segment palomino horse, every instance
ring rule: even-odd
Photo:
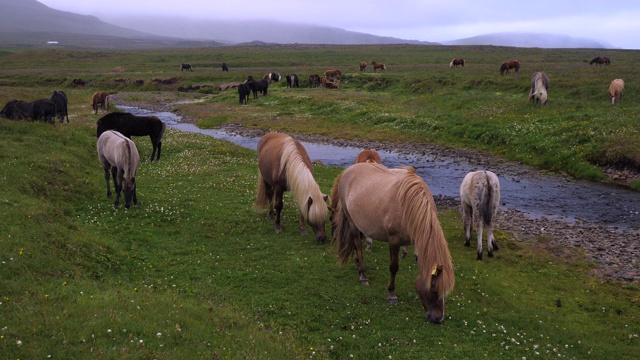
[[[125,204],[125,208],[129,209],[132,203],[137,206],[136,184],[135,180],[136,172],[140,162],[139,154],[134,142],[129,139],[117,131],[106,131],[100,135],[97,144],[97,148],[99,160],[104,172],[107,190],[107,196],[110,198],[112,194],[109,182],[109,172],[111,172],[113,179],[116,192],[116,198],[114,206],[118,206],[121,192],[124,192]]]
[[[288,135],[280,133],[267,133],[260,140],[257,146],[259,171],[258,178],[258,189],[255,204],[256,208],[263,210],[269,207],[269,218],[275,218],[275,232],[281,232],[281,213],[283,206],[283,193],[290,189],[296,201],[300,212],[300,230],[302,235],[306,234],[305,219],[313,229],[319,243],[326,242],[325,222],[328,211],[327,201],[328,197],[322,193],[313,176],[313,166],[306,150],[300,143]],[[275,213],[274,210],[274,195],[275,197]]]
[[[596,57],[589,62],[590,65],[595,64],[598,66],[599,65],[610,65],[610,59],[607,57]]]
[[[333,239],[338,248],[340,264],[344,264],[355,250],[360,282],[364,285],[368,285],[369,281],[366,275],[362,254],[362,235],[389,243],[390,255],[390,277],[387,300],[391,304],[398,304],[398,299],[395,293],[395,277],[399,268],[398,257],[400,247],[404,245],[415,244],[419,273],[415,281],[415,289],[426,312],[426,319],[434,323],[442,323],[445,313],[445,304],[444,297],[453,290],[455,279],[449,248],[437,216],[436,207],[432,194],[422,179],[410,167],[389,169],[380,164],[366,163],[357,163],[349,167],[339,175],[333,187],[332,199],[337,199],[333,206],[336,210],[333,221],[334,228]]]
[[[109,107],[109,92],[100,91],[99,92],[95,92],[92,97],[92,107],[94,111],[94,114],[97,114],[99,107],[102,111],[106,111]]]
[[[614,79],[611,83],[609,87],[609,94],[611,99],[611,103],[614,104],[618,102],[620,102],[624,89],[624,81],[621,79]]]
[[[450,68],[454,68],[455,67],[460,66],[464,67],[464,59],[460,58],[453,58],[449,64]]]
[[[466,239],[465,245],[470,247],[470,242],[472,226],[476,226],[477,238],[477,260],[482,260],[482,243],[483,223],[487,230],[487,248],[489,257],[493,257],[493,250],[499,250],[498,245],[493,233],[494,222],[497,212],[500,200],[500,185],[497,176],[492,171],[477,171],[469,172],[464,178],[460,187],[460,192],[461,202]]]
[[[362,61],[359,64],[359,70],[362,71],[366,70],[367,64],[366,62]]]
[[[502,75],[509,74],[509,69],[514,69],[516,74],[519,74],[520,62],[519,60],[512,60],[502,64],[500,68],[500,74]]]
[[[385,64],[381,63],[377,63],[376,61],[372,61],[371,64],[373,66],[374,72],[378,69],[382,70],[380,71],[385,71],[386,69],[386,68]]]
[[[542,106],[546,106],[548,95],[547,93],[550,83],[548,76],[543,72],[536,72],[532,75],[531,90],[528,97],[528,102],[533,102],[540,103]]]
[[[99,138],[106,130],[115,130],[122,134],[129,139],[132,136],[149,136],[153,147],[152,153],[150,161],[153,161],[157,150],[157,160],[160,159],[162,147],[162,139],[166,129],[166,124],[155,116],[136,116],[130,113],[112,112],[99,119],[96,123],[97,129],[96,133]]]

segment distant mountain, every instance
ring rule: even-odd
[[[523,47],[550,48],[613,48],[610,44],[600,42],[589,39],[581,38],[576,38],[564,35],[554,34],[526,33],[494,33],[445,42],[441,43],[444,45],[491,45],[500,46]]]

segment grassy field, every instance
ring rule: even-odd
[[[408,359],[521,358],[634,359],[640,344],[640,287],[607,282],[588,276],[592,266],[577,252],[574,260],[555,258],[536,245],[514,242],[508,233],[496,233],[502,248],[494,259],[477,262],[474,249],[466,248],[459,214],[454,208],[439,214],[456,267],[456,287],[447,301],[447,315],[443,326],[428,324],[412,285],[418,270],[412,259],[401,260],[397,281],[398,306],[387,306],[388,254],[383,243],[374,243],[374,252],[364,254],[371,286],[360,286],[353,265],[338,267],[336,252],[330,245],[316,245],[313,235],[299,236],[294,201],[287,194],[282,233],[276,235],[266,215],[253,210],[257,169],[255,152],[204,136],[167,131],[160,162],[147,162],[152,149],[148,138],[134,138],[143,160],[137,179],[140,205],[129,210],[112,208],[95,151],[95,120],[88,103],[92,91],[142,91],[159,99],[180,85],[217,84],[271,71],[305,75],[332,67],[344,69],[341,90],[289,89],[276,83],[269,95],[240,108],[236,93],[206,89],[192,96],[207,100],[178,108],[209,126],[224,122],[240,123],[246,126],[377,140],[399,140],[469,147],[586,177],[598,177],[594,159],[612,159],[613,144],[627,156],[637,150],[637,86],[633,82],[638,52],[607,51],[612,67],[598,68],[587,66],[593,51],[491,48],[403,47],[286,47],[198,49],[131,52],[87,51],[1,52],[0,102],[48,96],[55,89],[63,89],[70,97],[72,124],[54,126],[0,119],[0,212],[0,357],[8,359],[55,358],[175,358],[262,359],[311,358]],[[547,70],[552,81],[549,107],[542,109],[526,103],[529,74],[535,70]],[[606,94],[608,83],[615,77],[629,78],[625,99],[618,107],[609,105]],[[514,56],[524,61],[520,76],[498,76],[499,63]],[[316,166],[316,176],[322,190],[328,193],[340,169]],[[357,73],[357,61],[374,58],[389,68],[385,74]],[[451,71],[447,66],[452,56],[465,56],[468,66]],[[149,79],[178,77],[176,85],[157,85]],[[93,81],[89,87],[72,87],[75,77]],[[189,61],[195,73],[179,73],[179,63]],[[231,73],[220,73],[219,62],[228,62]],[[114,81],[144,79],[144,86]]]

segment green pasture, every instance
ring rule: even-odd
[[[634,359],[640,346],[640,288],[633,284],[612,283],[589,276],[593,266],[577,250],[572,260],[553,257],[537,244],[544,238],[525,243],[513,241],[509,233],[497,231],[501,249],[493,259],[475,261],[475,249],[465,247],[461,220],[456,208],[439,213],[456,269],[456,287],[447,300],[446,320],[441,326],[428,323],[412,285],[418,270],[413,259],[402,259],[396,285],[400,305],[386,305],[389,255],[384,243],[374,243],[373,252],[364,254],[371,286],[360,286],[353,264],[338,267],[336,251],[328,244],[316,244],[314,235],[299,235],[294,200],[287,194],[283,219],[284,233],[276,234],[266,215],[253,209],[257,172],[256,153],[220,140],[169,130],[165,136],[161,161],[148,162],[152,146],[147,138],[134,138],[143,159],[137,178],[139,207],[114,209],[106,191],[95,147],[95,120],[89,101],[93,91],[125,92],[130,99],[141,101],[174,101],[178,86],[205,84],[216,86],[180,96],[196,102],[176,106],[176,111],[196,118],[202,127],[234,122],[249,127],[371,140],[435,143],[444,146],[473,148],[542,167],[595,179],[601,176],[599,164],[631,166],[638,155],[637,51],[607,50],[611,67],[589,67],[588,60],[603,51],[522,49],[485,47],[355,46],[288,46],[142,51],[0,51],[0,102],[49,96],[57,88],[69,94],[71,124],[60,125],[0,120],[0,358],[206,359],[477,359],[567,358],[572,359]],[[272,86],[268,95],[239,107],[236,91],[218,92],[217,85],[272,71],[307,76],[331,68],[343,69],[340,90],[302,88],[292,90],[279,83]],[[549,107],[540,108],[526,102],[531,72],[545,70],[551,79]],[[625,97],[620,105],[610,106],[606,89],[613,78],[625,78]],[[317,165],[314,173],[323,192],[328,193],[340,169]],[[499,63],[511,58],[522,59],[521,75],[499,76]],[[356,65],[363,60],[387,63],[386,73],[359,72]],[[448,69],[453,56],[467,59],[465,69]],[[191,62],[194,73],[179,73],[180,62]],[[150,79],[178,78],[173,85],[159,85]],[[73,78],[92,82],[83,88],[72,85]],[[230,73],[221,73],[219,63],[229,63]]]

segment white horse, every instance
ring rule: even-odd
[[[611,99],[611,103],[614,104],[617,102],[620,102],[624,88],[624,81],[621,79],[614,79],[611,83],[609,89],[609,94]]]
[[[494,222],[497,212],[500,200],[500,186],[498,178],[495,173],[488,171],[477,171],[473,172],[469,172],[464,178],[460,187],[460,192],[464,226],[465,230],[465,245],[470,247],[470,241],[472,229],[472,225],[475,225],[477,234],[477,260],[482,260],[482,241],[483,223],[487,230],[487,248],[489,257],[493,257],[493,250],[499,249],[493,233]]]
[[[533,102],[540,103],[543,107],[546,106],[548,94],[547,93],[550,83],[548,76],[543,72],[536,72],[532,75],[531,90],[528,98],[529,102]]]
[[[117,131],[109,130],[102,133],[97,142],[97,148],[99,160],[104,172],[107,189],[107,196],[111,198],[111,191],[109,181],[109,172],[111,172],[113,179],[116,192],[116,197],[115,206],[119,205],[120,194],[123,190],[125,201],[125,208],[130,208],[132,201],[137,206],[136,184],[135,180],[136,172],[140,162],[139,154],[135,143]]]

